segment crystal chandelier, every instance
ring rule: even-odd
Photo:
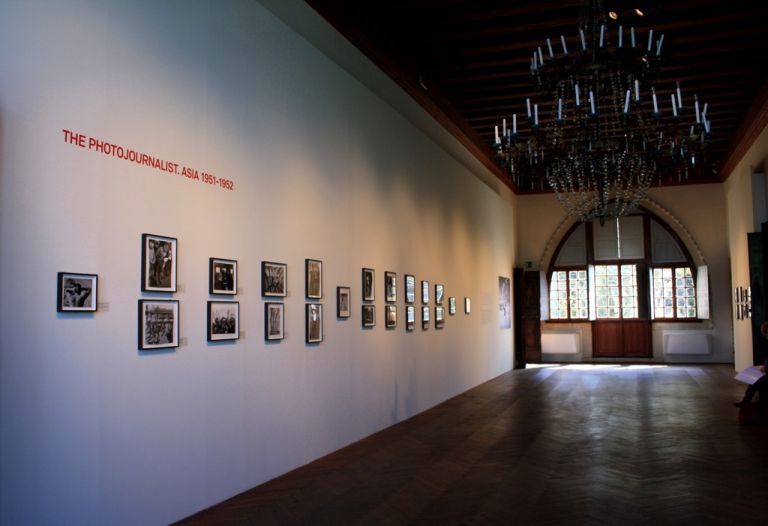
[[[495,149],[499,160],[506,168],[518,187],[548,184],[570,216],[579,220],[606,219],[625,215],[633,211],[644,197],[650,185],[664,174],[676,174],[681,181],[701,162],[711,131],[706,104],[700,105],[698,97],[685,101],[679,83],[665,90],[656,88],[663,55],[664,34],[655,35],[653,29],[642,34],[613,21],[616,13],[606,14],[602,0],[590,0],[583,5],[575,44],[569,47],[563,34],[555,41],[549,38],[534,50],[530,68],[537,95],[536,99],[526,98],[523,115],[512,114],[510,123],[505,117],[495,131]]]

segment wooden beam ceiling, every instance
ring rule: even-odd
[[[519,188],[497,164],[492,148],[493,126],[514,112],[521,113],[525,99],[535,93],[529,70],[531,52],[549,37],[558,42],[562,33],[569,47],[574,50],[582,0],[545,1],[455,0],[396,0],[373,2],[342,0],[306,0],[314,8],[413,97],[502,181],[521,194],[531,189]],[[664,82],[659,83],[659,97],[666,105],[676,80],[680,82],[689,101],[695,92],[710,105],[708,113],[714,131],[705,168],[690,176],[688,183],[722,181],[768,121],[768,61],[768,2],[705,0],[605,0],[606,7],[617,11],[626,26],[637,26],[639,42],[644,42],[649,28],[665,35]],[[635,6],[644,10],[645,16],[628,15]]]

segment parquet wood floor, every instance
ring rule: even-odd
[[[723,365],[653,367],[636,366],[578,365],[534,368],[509,372],[408,420],[179,522],[184,525],[403,525],[747,525],[768,524],[768,510],[765,505],[768,488],[768,427],[740,427],[736,422],[736,409],[730,404],[743,394],[743,385],[734,381],[732,367]]]

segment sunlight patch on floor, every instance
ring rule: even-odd
[[[661,364],[604,364],[582,363],[557,364],[553,363],[539,363],[537,364],[526,364],[526,369],[551,368],[556,368],[564,370],[602,371],[604,370],[617,371],[633,371],[653,369],[660,369],[667,368],[669,365]]]

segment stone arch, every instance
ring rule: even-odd
[[[650,198],[646,197],[642,202],[641,207],[665,222],[667,226],[673,230],[688,250],[696,266],[706,265],[705,259],[698,244],[688,230],[676,216],[668,209]],[[571,228],[577,221],[570,217],[566,216],[560,223],[549,238],[545,247],[539,260],[539,269],[544,270],[548,268],[556,250],[562,238]]]

